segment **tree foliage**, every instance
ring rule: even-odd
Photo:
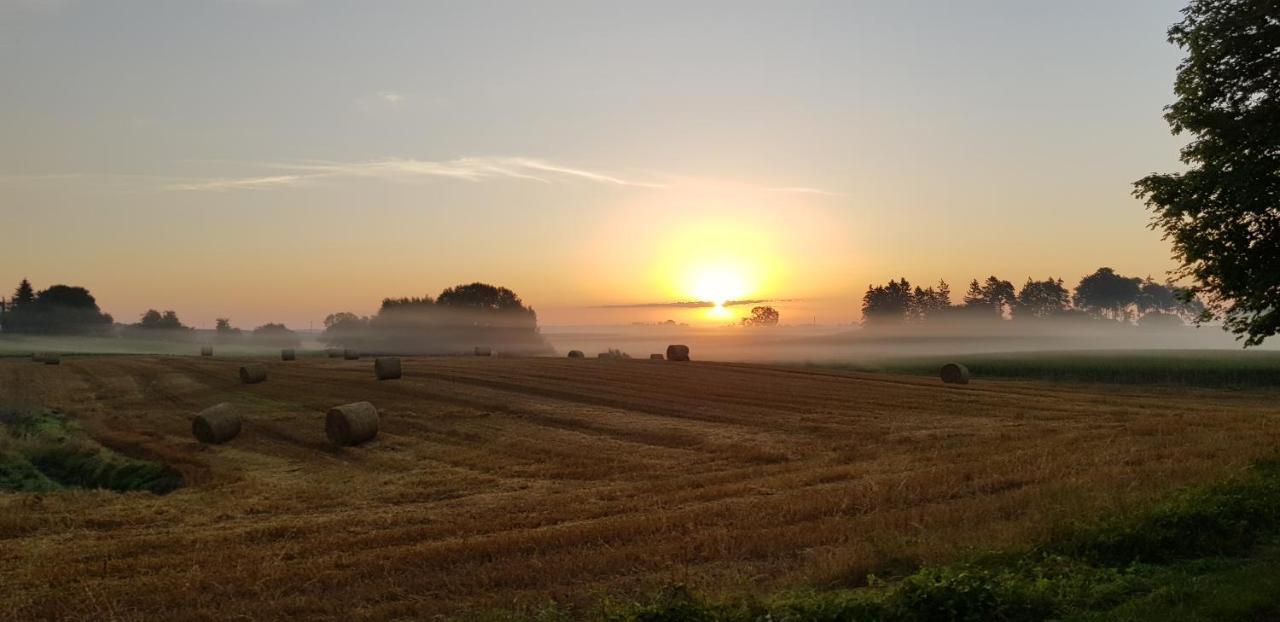
[[[885,286],[869,286],[863,298],[862,312],[865,322],[873,324],[884,324],[899,323],[907,320],[912,306],[912,292],[911,287],[907,280],[903,278],[896,282],[891,280]]]
[[[1280,330],[1280,4],[1272,0],[1191,0],[1180,22],[1169,29],[1169,41],[1188,53],[1178,68],[1175,84],[1176,101],[1166,108],[1165,116],[1174,134],[1189,134],[1190,140],[1181,151],[1181,160],[1189,167],[1182,173],[1154,174],[1135,182],[1135,193],[1153,212],[1152,227],[1162,231],[1180,265],[1177,275],[1193,278],[1194,284],[1180,294],[1187,298],[1200,294],[1208,303],[1201,319],[1222,316],[1225,328],[1244,338],[1246,345],[1256,345]]]
[[[1141,279],[1120,276],[1112,268],[1104,267],[1083,278],[1075,289],[1074,296],[1075,306],[1097,317],[1118,320],[1128,320],[1133,316],[1140,289]]]
[[[992,275],[980,284],[976,279],[972,280],[963,300],[966,307],[976,310],[989,309],[996,317],[1002,317],[1018,302],[1014,287],[1011,282],[999,279]]]
[[[1065,287],[1061,278],[1050,277],[1042,281],[1036,281],[1029,278],[1017,294],[1017,304],[1014,310],[1015,317],[1029,317],[1043,319],[1061,315],[1071,307],[1071,296],[1069,290]]]
[[[113,323],[112,317],[102,312],[92,294],[85,287],[62,285],[55,285],[36,293],[27,279],[23,279],[16,290],[11,306],[3,316],[3,331],[13,333],[68,334],[101,333],[107,331]]]
[[[777,326],[780,319],[780,314],[773,306],[756,306],[751,309],[750,316],[742,319],[742,324],[748,326]]]

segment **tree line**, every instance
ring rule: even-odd
[[[384,298],[379,309],[371,318],[344,311],[325,317],[321,340],[331,345],[357,348],[367,351],[430,354],[446,354],[470,351],[477,346],[492,347],[504,352],[549,353],[551,349],[539,332],[536,312],[510,289],[478,282],[446,288],[437,296]]]
[[[870,285],[862,298],[863,323],[873,326],[947,319],[1034,320],[1079,318],[1155,324],[1178,325],[1204,318],[1205,308],[1190,291],[1170,283],[1119,275],[1112,268],[1104,267],[1082,278],[1070,291],[1061,278],[1029,279],[1019,288],[993,275],[981,281],[973,278],[959,304],[952,304],[950,285],[943,281],[928,287],[912,286],[905,278],[882,285]]]
[[[118,325],[110,314],[103,312],[87,288],[58,284],[38,292],[25,277],[15,289],[13,296],[8,301],[0,300],[0,334],[53,335],[118,336],[127,338],[184,341],[195,340],[195,329],[183,324],[175,311],[149,309],[140,316],[138,322]],[[302,342],[297,334],[282,324],[270,323],[257,327],[247,334],[240,329],[231,327],[229,320],[220,317],[215,331],[216,339],[223,342],[243,340],[259,345],[297,346]]]

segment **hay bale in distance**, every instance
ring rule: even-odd
[[[947,363],[942,366],[940,370],[940,377],[944,383],[953,384],[968,384],[970,377],[970,372],[964,365],[957,363]]]
[[[287,349],[281,349],[281,359],[284,361],[292,361],[296,359],[296,353],[294,349],[289,348]]]
[[[192,423],[192,433],[199,442],[209,444],[220,444],[235,438],[241,431],[242,418],[233,405],[223,402],[207,408],[196,415]]]
[[[381,380],[394,379],[398,379],[402,377],[402,369],[400,357],[379,357],[375,359],[374,368],[377,379]]]
[[[689,346],[676,344],[674,345],[669,345],[666,352],[666,359],[670,361],[690,361],[689,350]]]
[[[345,360],[358,360],[361,356],[358,350],[348,348],[343,350],[342,355]]]
[[[580,350],[572,350],[568,352],[567,358],[585,358],[585,354]]]
[[[661,361],[665,361],[665,355],[661,353],[654,353],[649,356],[649,360]]]
[[[201,347],[201,353],[200,351],[201,356],[208,357],[213,356],[213,347],[209,346]]]
[[[47,365],[60,365],[60,355],[53,353],[46,353],[41,356],[41,362]]]
[[[357,445],[372,439],[377,435],[379,420],[377,409],[370,402],[358,402],[332,407],[326,414],[325,431],[328,438],[333,444],[342,447]]]
[[[330,358],[338,358],[343,355],[343,351],[335,348],[331,348],[326,350],[327,356]]]
[[[492,356],[492,349],[489,347],[482,347],[478,346],[474,348],[474,356],[480,356],[485,357]]]
[[[239,367],[239,373],[242,383],[249,384],[255,384],[265,381],[267,376],[266,370],[262,365],[256,364],[250,364]]]

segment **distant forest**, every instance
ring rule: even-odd
[[[510,289],[477,282],[445,289],[437,297],[385,298],[375,316],[365,317],[348,312],[335,313],[326,317],[321,340],[332,345],[386,353],[448,354],[472,351],[476,347],[489,347],[501,353],[520,354],[544,354],[554,351],[539,332],[536,313]]]
[[[926,288],[914,287],[905,279],[869,286],[863,297],[862,312],[864,324],[870,327],[955,320],[1104,320],[1118,322],[1134,322],[1148,326],[1181,326],[1185,323],[1208,319],[1205,307],[1191,292],[1170,283],[1119,275],[1111,268],[1103,267],[1081,279],[1074,289],[1068,290],[1061,278],[1029,279],[1018,289],[1009,281],[990,276],[982,281],[973,279],[959,304],[952,304],[950,286],[944,281]]]

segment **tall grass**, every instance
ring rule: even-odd
[[[1080,526],[1023,553],[989,553],[955,565],[925,568],[892,583],[871,578],[872,588],[793,594],[770,599],[703,599],[682,589],[668,590],[650,602],[612,607],[605,617],[619,621],[805,621],[872,620],[885,622],[988,621],[1031,622],[1052,619],[1075,620],[1270,619],[1280,608],[1280,460],[1256,462],[1246,473],[1217,484],[1186,491],[1142,513]]]
[[[163,464],[126,457],[111,451],[96,443],[64,415],[55,411],[32,410],[9,406],[0,408],[0,491],[49,492],[66,488],[98,488],[123,492],[139,490],[162,494],[171,491],[182,485],[182,477]]]

